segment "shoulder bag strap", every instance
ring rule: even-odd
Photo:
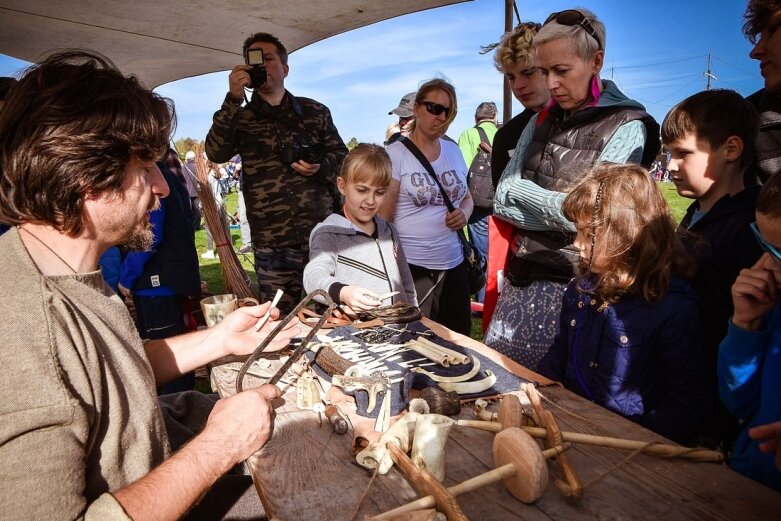
[[[434,171],[434,170],[431,164],[419,148],[408,138],[405,137],[400,140],[405,146],[416,158],[436,182],[439,188],[445,204],[450,212],[454,211],[455,208],[447,195]]]
[[[400,140],[418,160],[433,178],[437,184],[444,201],[449,211],[452,212],[455,208],[447,195],[434,171],[433,167],[425,156],[409,138],[405,137]],[[469,243],[462,228],[456,231],[456,233],[464,246],[468,246]]]

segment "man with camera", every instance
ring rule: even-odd
[[[278,288],[286,294],[278,305],[281,310],[289,312],[301,298],[303,270],[308,260],[308,239],[312,228],[342,206],[335,182],[347,150],[334,125],[328,107],[311,99],[294,96],[285,89],[284,81],[289,71],[286,49],[277,38],[267,33],[256,33],[244,41],[243,52],[246,64],[235,66],[229,76],[229,91],[219,111],[215,113],[212,126],[206,138],[206,153],[214,162],[225,162],[237,154],[241,154],[244,179],[243,190],[251,232],[261,299],[272,297]],[[252,89],[251,99],[241,106],[246,100],[244,88]]]

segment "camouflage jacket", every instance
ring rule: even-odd
[[[262,247],[277,247],[307,250],[309,235],[314,226],[334,211],[341,208],[341,200],[335,183],[347,150],[333,123],[329,108],[311,99],[295,97],[287,91],[280,106],[271,106],[254,93],[249,104],[242,107],[228,94],[219,111],[215,113],[205,146],[208,157],[215,162],[225,162],[235,155],[241,154],[244,180],[243,190],[253,243]],[[319,171],[313,176],[303,176],[282,160],[283,148],[294,143],[313,146],[321,158]]]

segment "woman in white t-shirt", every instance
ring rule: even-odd
[[[423,154],[431,164],[455,209],[449,213],[438,185],[403,142],[394,142],[386,148],[392,162],[392,182],[380,213],[383,218],[395,224],[413,276],[420,307],[425,315],[455,331],[469,335],[471,323],[469,286],[462,247],[456,232],[465,226],[473,209],[473,202],[466,183],[467,167],[456,143],[442,138],[456,115],[457,103],[454,87],[443,79],[433,79],[424,83],[417,92],[413,110],[414,116],[414,127],[408,138]]]

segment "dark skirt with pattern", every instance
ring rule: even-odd
[[[536,371],[539,363],[548,350],[559,330],[559,321],[564,291],[568,284],[548,281],[534,281],[530,285],[521,287],[505,284],[485,335],[484,342],[488,346],[530,369]]]

